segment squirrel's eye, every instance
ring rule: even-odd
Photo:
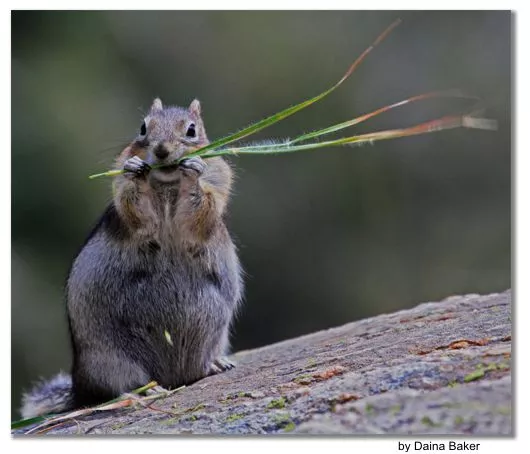
[[[195,137],[196,135],[195,124],[193,123],[191,123],[188,128],[186,134],[187,137]]]
[[[141,126],[140,130],[140,134],[141,136],[145,136],[147,133],[147,129],[145,121],[144,121]]]

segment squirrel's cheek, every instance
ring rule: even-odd
[[[146,149],[144,148],[138,148],[134,154],[134,155],[145,161],[146,161],[148,154]]]
[[[136,156],[143,160],[145,160],[148,154],[146,148],[139,146],[135,144],[133,144],[128,147],[127,159]],[[123,151],[125,152],[127,149]]]
[[[141,147],[134,143],[133,143],[124,148],[123,150],[120,154],[120,157],[124,159],[128,159],[135,156],[140,156],[138,157],[142,158],[142,153],[143,153],[145,157],[145,148]]]

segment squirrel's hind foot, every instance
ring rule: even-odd
[[[225,357],[220,357],[213,362],[210,367],[209,374],[207,375],[212,375],[216,374],[221,373],[234,368],[235,367],[235,363],[234,363],[227,358]]]

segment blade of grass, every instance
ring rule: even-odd
[[[381,131],[342,138],[334,140],[292,146],[290,143],[265,146],[253,146],[221,149],[207,154],[201,157],[207,158],[224,155],[255,154],[276,154],[310,150],[327,147],[370,143],[381,140],[385,140],[422,134],[460,127],[491,130],[496,129],[496,121],[488,119],[472,117],[468,115],[462,116],[448,116],[438,119],[422,123],[411,127]]]
[[[97,174],[90,175],[88,178],[91,179],[93,179],[105,176],[116,176],[124,173],[124,170],[120,170],[122,169],[118,170],[112,170],[104,172]]]
[[[256,133],[288,117],[326,97],[338,88],[343,82],[347,80],[354,71],[362,62],[369,53],[382,41],[386,38],[391,31],[401,23],[401,19],[397,19],[384,31],[375,40],[350,66],[346,72],[339,81],[325,91],[314,97],[276,113],[245,128],[235,133],[219,139],[186,155],[186,158],[202,155],[208,151],[218,148]],[[104,176],[116,176],[125,172],[122,170],[112,170],[112,171],[91,175],[88,179],[92,179]]]
[[[43,416],[40,416],[36,417],[18,420],[11,423],[11,430],[13,430],[28,426],[43,421],[47,418]]]

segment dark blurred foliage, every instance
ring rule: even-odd
[[[355,148],[336,148],[291,155],[232,159],[238,174],[229,222],[247,274],[245,303],[234,327],[233,345],[236,350],[254,347],[457,293],[501,291],[511,285],[511,13],[505,12],[27,12],[12,12],[12,397],[16,409],[22,389],[38,378],[69,368],[70,356],[62,290],[71,260],[110,197],[110,179],[88,180],[87,175],[110,168],[113,158],[136,133],[144,113],[156,95],[171,104],[187,105],[194,97],[200,98],[209,137],[217,138],[318,93],[336,81],[350,64],[390,22],[400,16],[404,22],[371,54],[350,80],[326,100],[260,134],[257,139],[292,136],[339,122],[409,96],[431,90],[458,88],[483,98],[487,117],[499,120],[499,131],[453,130]],[[469,103],[435,100],[405,107],[370,121],[356,129],[363,132],[409,125],[468,108]]]

